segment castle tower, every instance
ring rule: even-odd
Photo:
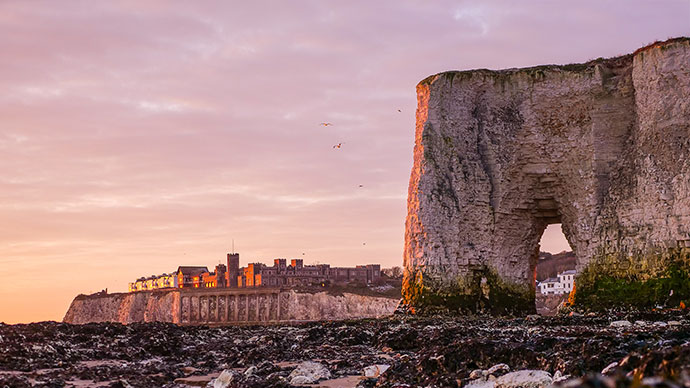
[[[239,253],[227,253],[227,272],[225,276],[227,286],[233,288],[238,288],[237,278],[239,274]]]
[[[227,269],[225,264],[218,264],[215,268],[216,287],[221,288],[225,288],[227,285]]]

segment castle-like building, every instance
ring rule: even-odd
[[[175,272],[138,279],[129,285],[129,292],[169,288],[233,288],[256,287],[286,287],[337,284],[341,285],[352,284],[369,284],[381,282],[381,271],[380,264],[373,264],[350,267],[332,267],[328,264],[304,265],[302,259],[291,259],[289,265],[286,259],[279,258],[274,260],[273,266],[268,266],[262,263],[251,263],[244,267],[239,267],[239,253],[228,253],[227,258],[227,265],[219,263],[211,273],[206,266],[180,266]]]

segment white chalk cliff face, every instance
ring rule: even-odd
[[[72,302],[62,322],[77,324],[83,324],[95,322],[117,322],[125,324],[137,322],[166,322],[179,323],[180,298],[178,291],[159,291],[153,292],[117,293],[113,294],[86,296],[82,295],[75,298]]]
[[[200,305],[198,293],[192,291],[184,293],[179,290],[159,290],[128,293],[81,295],[74,299],[63,319],[65,323],[82,324],[96,322],[119,322],[125,324],[137,322],[168,322],[178,324],[223,324],[246,323],[248,319],[221,321],[214,319],[200,319],[193,322],[181,320],[182,296],[197,299],[196,304]],[[281,294],[282,304],[278,321],[284,322],[299,321],[334,320],[381,317],[392,314],[399,302],[399,298],[344,293],[339,295],[333,295],[326,292],[310,293],[302,293],[291,290],[284,290]],[[250,306],[256,302],[252,300]]]
[[[631,55],[581,64],[495,71],[483,70],[441,73],[425,79],[417,85],[418,103],[413,167],[409,186],[404,259],[406,274],[403,296],[412,306],[439,305],[470,310],[487,309],[496,313],[533,311],[535,269],[540,238],[547,224],[561,223],[566,237],[579,259],[578,269],[583,269],[603,255],[627,256],[664,249],[690,247],[690,39],[682,38],[648,46]]]

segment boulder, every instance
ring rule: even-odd
[[[330,371],[323,365],[319,363],[310,361],[305,361],[297,366],[290,374],[288,377],[290,384],[294,385],[307,384],[312,384],[322,379],[326,379],[331,377]]]
[[[553,380],[551,374],[545,371],[539,370],[522,370],[508,373],[498,378],[495,382],[495,388],[544,388],[550,385]]]

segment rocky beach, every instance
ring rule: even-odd
[[[293,386],[344,387],[543,387],[551,385],[607,387],[636,386],[690,387],[690,315],[686,309],[641,313],[622,312],[548,317],[502,318],[477,317],[471,318],[393,316],[389,318],[259,326],[179,326],[168,323],[93,323],[80,325],[52,322],[0,326],[0,387],[289,387]]]

